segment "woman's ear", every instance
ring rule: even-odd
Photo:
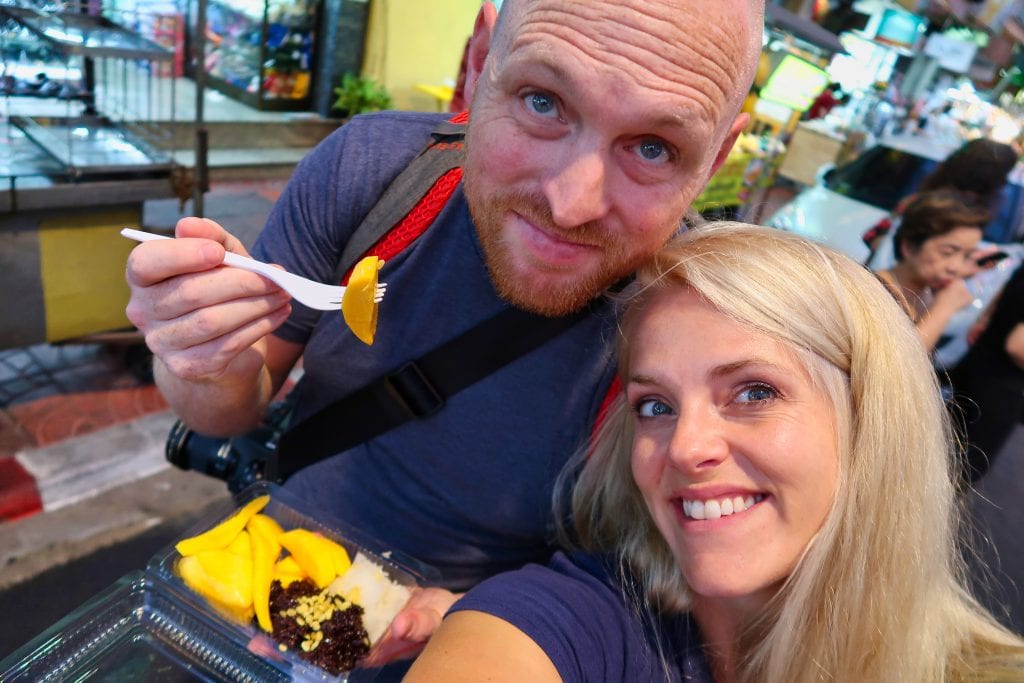
[[[464,98],[466,103],[471,103],[476,83],[482,72],[484,63],[489,52],[493,32],[497,19],[497,7],[489,0],[485,0],[482,4],[474,24],[473,32],[466,48],[466,70],[464,90]]]

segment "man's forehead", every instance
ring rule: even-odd
[[[701,58],[710,59],[727,74],[738,75],[744,88],[750,84],[760,51],[764,20],[764,0],[505,0],[494,48],[500,53],[512,48],[523,33],[560,31],[564,34],[575,34],[600,44],[628,43],[641,50],[660,51],[665,59],[689,66]]]
[[[574,15],[617,24],[647,24],[649,28],[657,30],[666,26],[684,29],[688,26],[714,24],[730,26],[734,29],[763,22],[764,0],[505,0],[500,16],[500,21],[511,24],[529,14],[554,9],[563,9]]]
[[[525,57],[522,50],[553,65],[567,59],[596,70],[613,71],[616,77],[604,84],[604,88],[621,88],[620,96],[628,96],[631,83],[645,93],[662,93],[690,103],[688,116],[697,115],[714,125],[723,121],[723,115],[741,101],[751,80],[762,35],[755,4],[744,0],[617,0],[505,0],[505,35],[499,38],[501,54]],[[745,9],[729,15],[730,7]]]

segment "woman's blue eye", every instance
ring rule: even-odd
[[[642,417],[653,417],[671,414],[672,410],[667,404],[657,399],[644,399],[637,403],[636,408],[637,414]]]
[[[738,399],[741,402],[754,403],[768,401],[778,397],[778,393],[773,387],[766,385],[760,384],[747,387],[740,392]]]
[[[544,93],[534,92],[523,96],[527,107],[536,113],[543,115],[550,115],[556,111],[555,101],[554,98]]]

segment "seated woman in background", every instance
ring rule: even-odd
[[[956,541],[958,520],[951,459],[954,442],[934,372],[909,320],[878,280],[851,259],[789,233],[736,223],[694,229],[669,243],[652,264],[640,272],[622,321],[620,375],[624,385],[589,451],[564,475],[566,486],[578,474],[571,498],[572,529],[561,529],[571,554],[557,554],[548,567],[530,566],[481,583],[454,606],[405,680],[614,681],[915,681],[1020,680],[1024,673],[1024,641],[998,625],[966,592]]]
[[[972,302],[974,298],[963,279],[976,267],[971,258],[982,237],[982,228],[988,220],[988,211],[972,203],[972,196],[947,189],[918,194],[907,206],[894,237],[894,244],[897,262],[892,268],[878,272],[878,276],[905,305],[926,348],[931,351],[954,314]]]
[[[966,143],[943,161],[924,179],[914,193],[900,201],[891,214],[867,231],[862,238],[872,252],[865,262],[876,269],[888,267],[893,263],[894,257],[891,240],[886,237],[898,224],[905,207],[920,193],[938,190],[952,190],[970,194],[977,198],[977,203],[990,211],[990,222],[984,227],[984,239],[990,242],[1001,243],[1013,241],[1015,222],[1013,218],[1015,207],[1007,190],[1009,176],[1017,162],[1018,153],[1009,145],[985,138],[977,138]]]

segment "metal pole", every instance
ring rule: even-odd
[[[207,0],[198,0],[197,5],[194,76],[196,94],[195,111],[195,147],[193,201],[193,213],[197,216],[203,216],[204,208],[203,204],[204,194],[208,189],[208,172],[207,168],[208,134],[204,121],[205,65],[205,55]]]

